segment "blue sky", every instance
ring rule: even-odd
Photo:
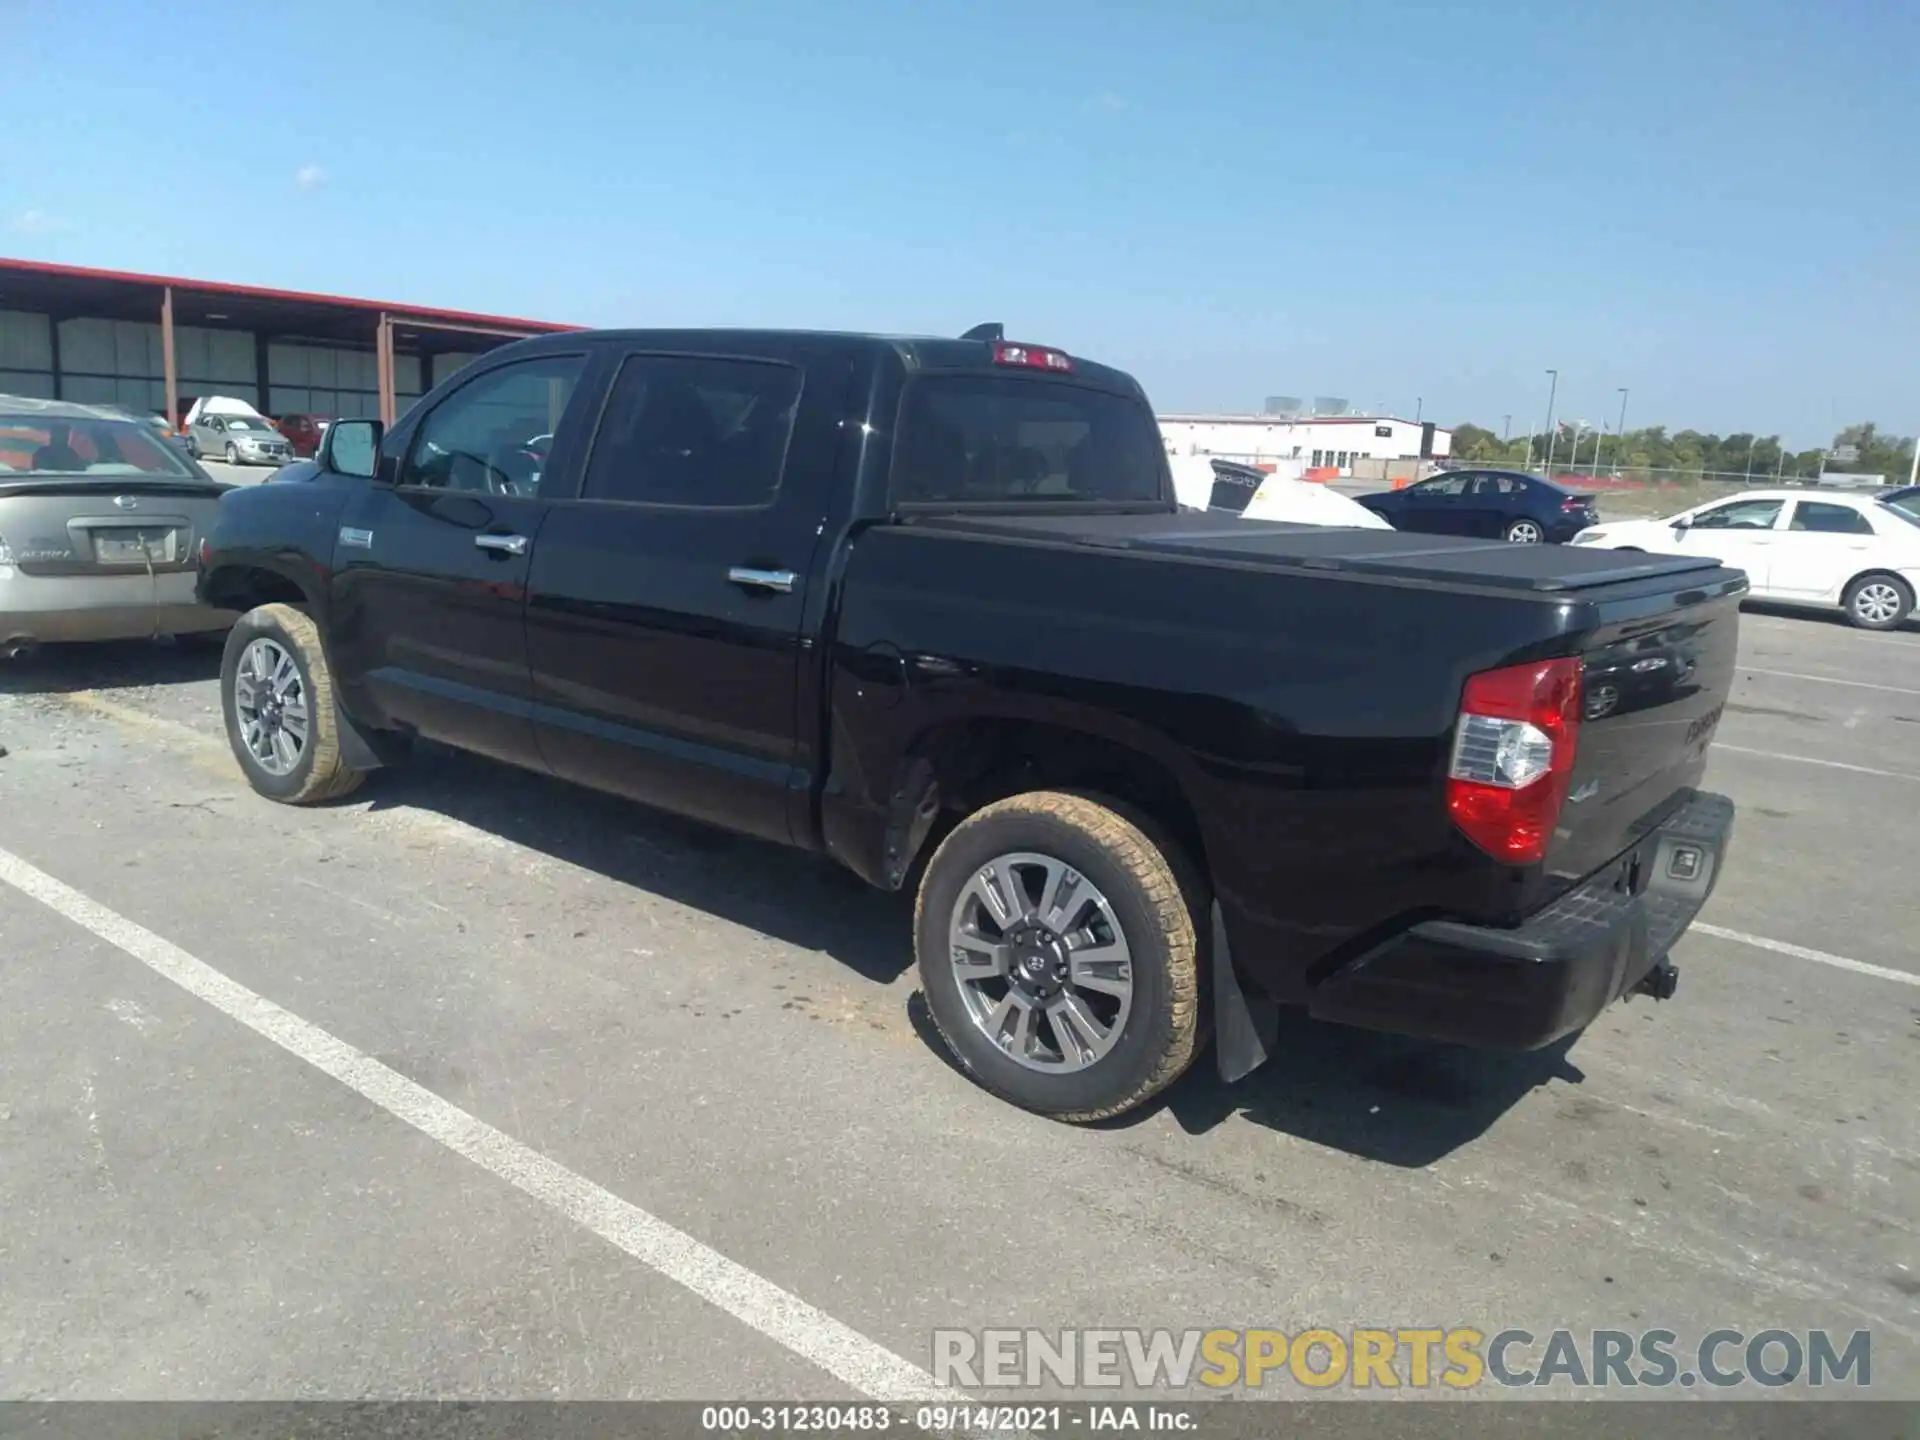
[[[640,0],[331,0],[331,4],[1,0],[10,57],[0,99],[0,253],[601,324],[760,324],[953,333],[984,320],[1133,370],[1161,409],[1255,409],[1266,394],[1333,395],[1445,421],[1541,423],[1550,366],[1560,369],[1560,416],[1610,422],[1628,385],[1630,422],[1776,432],[1805,447],[1860,419],[1912,434],[1920,410],[1920,6],[1878,0],[1452,4],[1276,0],[1144,4],[763,0],[663,6]]]

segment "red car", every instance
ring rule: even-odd
[[[304,414],[290,414],[278,418],[275,422],[276,426],[289,442],[298,457],[312,457],[316,452],[328,422],[327,418]]]

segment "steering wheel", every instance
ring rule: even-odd
[[[488,493],[511,496],[530,496],[536,493],[545,458],[543,453],[533,447],[540,441],[549,437],[532,437],[525,441],[508,443],[498,447],[489,454],[486,463]]]

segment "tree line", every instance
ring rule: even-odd
[[[1685,478],[1751,475],[1756,483],[1776,478],[1814,478],[1824,470],[1883,475],[1890,484],[1905,484],[1912,460],[1915,439],[1882,433],[1874,423],[1862,423],[1841,429],[1827,450],[1786,451],[1778,436],[1760,436],[1743,432],[1724,436],[1688,429],[1671,434],[1663,425],[1630,430],[1625,435],[1581,433],[1576,451],[1573,428],[1563,425],[1553,440],[1553,467],[1556,472],[1636,475]],[[1453,428],[1451,456],[1481,464],[1525,465],[1529,458],[1529,436],[1521,435],[1503,441],[1498,433],[1468,422]],[[1545,467],[1550,436],[1543,432],[1531,436],[1531,461],[1536,468]],[[1856,457],[1846,458],[1846,446],[1858,451]]]

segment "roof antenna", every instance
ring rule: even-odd
[[[999,342],[1004,340],[1004,326],[999,323],[986,323],[974,327],[965,332],[960,338],[971,341]]]

